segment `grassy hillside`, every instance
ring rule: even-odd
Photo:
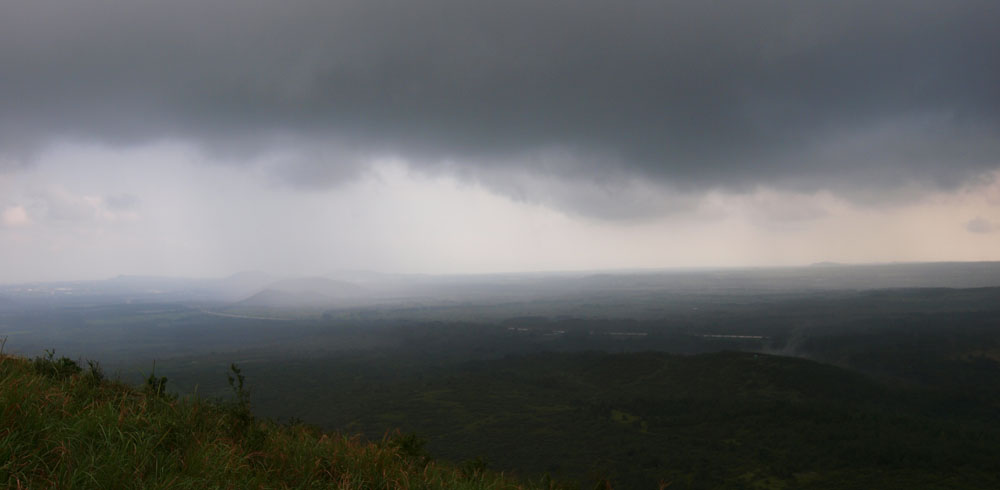
[[[302,425],[281,425],[254,419],[240,390],[240,375],[232,376],[237,401],[223,404],[192,398],[178,399],[163,392],[164,379],[151,377],[143,390],[105,379],[96,365],[84,370],[71,360],[50,355],[32,360],[0,355],[0,485],[8,488],[57,489],[86,488],[210,488],[467,489],[519,489],[528,487],[470,464],[460,467],[438,464],[423,456],[419,440],[408,437],[388,437],[377,443],[362,442],[359,438],[327,433]]]

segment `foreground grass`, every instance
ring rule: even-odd
[[[326,433],[303,425],[285,425],[254,419],[245,405],[214,403],[195,398],[178,399],[162,394],[162,384],[152,378],[144,391],[104,379],[96,365],[84,371],[67,359],[39,358],[34,360],[0,355],[0,487],[38,489],[57,488],[272,489],[297,488],[381,489],[520,489],[528,487],[470,464],[462,468],[430,461],[421,454],[419,443],[405,437],[387,438],[374,444],[358,438]]]

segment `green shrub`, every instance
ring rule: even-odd
[[[32,362],[32,366],[35,372],[42,375],[54,378],[67,378],[73,375],[78,374],[82,371],[81,367],[74,361],[66,357],[55,358],[55,349],[49,350],[47,349],[44,356],[35,357]]]

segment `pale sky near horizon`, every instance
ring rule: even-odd
[[[749,1],[726,7],[692,0],[663,2],[543,1],[478,2],[435,0],[419,4],[399,0],[252,2],[217,0],[137,3],[112,0],[84,0],[67,4],[13,0],[0,5],[0,260],[0,282],[105,278],[125,274],[209,277],[256,269],[281,274],[320,274],[344,268],[389,272],[465,273],[660,267],[800,265],[823,261],[849,262],[1000,260],[1000,70],[992,61],[1000,41],[1000,10],[990,1]]]

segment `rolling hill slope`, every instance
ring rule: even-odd
[[[25,359],[0,355],[0,484],[6,488],[57,489],[81,488],[244,489],[316,488],[359,489],[520,489],[529,487],[474,466],[459,467],[434,463],[421,454],[420,447],[411,437],[385,438],[378,442],[362,442],[356,437],[327,433],[302,425],[280,425],[255,419],[243,403],[218,404],[192,398],[179,400],[162,392],[160,380],[152,378],[144,391],[103,379],[98,369],[83,371],[69,359]]]

